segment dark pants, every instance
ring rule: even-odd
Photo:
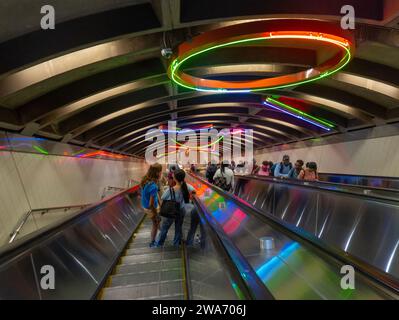
[[[175,233],[173,243],[173,245],[177,246],[181,244],[182,236],[182,226],[184,217],[184,213],[181,209],[180,215],[176,218],[168,218],[162,217],[162,221],[161,228],[158,241],[156,246],[163,246],[167,236],[167,234],[170,228],[173,223],[175,224]]]
[[[192,246],[194,241],[194,237],[198,226],[199,223],[200,225],[200,229],[201,235],[200,239],[201,247],[204,248],[205,244],[205,234],[203,226],[200,222],[200,218],[195,208],[190,212],[191,217],[190,228],[187,235],[187,239],[186,242],[188,246]]]

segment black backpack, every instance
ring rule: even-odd
[[[214,184],[218,187],[226,191],[229,191],[231,188],[231,184],[227,184],[227,180],[225,176],[223,174],[221,170],[221,177],[216,177],[214,180]]]
[[[175,219],[180,215],[180,203],[176,201],[174,189],[173,188],[169,188],[169,189],[171,196],[171,200],[163,200],[160,211],[160,215],[163,217]]]

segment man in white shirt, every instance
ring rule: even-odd
[[[229,191],[234,189],[234,173],[229,167],[229,162],[226,160],[224,160],[221,165],[221,166],[216,172],[213,178],[215,185],[219,186],[220,187],[226,191]]]

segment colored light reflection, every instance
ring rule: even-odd
[[[227,201],[220,195],[204,184],[199,184],[194,185],[197,194],[201,199],[209,210],[211,214],[222,227],[226,234],[230,235],[236,232],[239,228],[242,223],[248,216],[239,208],[235,205],[233,201]]]
[[[247,216],[241,209],[236,209],[233,213],[232,217],[223,225],[223,228],[226,233],[230,235],[237,231],[237,230],[240,226]]]
[[[323,129],[327,131],[332,130],[329,128],[334,128],[334,125],[326,121],[294,108],[290,106],[275,99],[269,97],[262,103],[269,107],[277,110],[304,121]]]
[[[127,157],[127,156],[116,154],[104,151],[93,151],[95,152],[91,152],[87,153],[78,155],[75,157],[82,158],[91,158],[99,156],[116,159],[123,159]]]
[[[272,258],[262,265],[256,270],[257,275],[261,278],[264,283],[266,283],[275,277],[278,272],[281,268],[286,267],[285,263],[282,259],[286,258],[294,252],[299,249],[300,245],[296,242],[293,242],[281,249],[280,253],[276,256]]]

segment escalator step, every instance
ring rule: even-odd
[[[140,285],[131,285],[120,287],[113,287],[104,289],[102,295],[102,299],[107,300],[120,299],[124,300],[131,299],[138,299],[142,298],[151,299],[161,299],[166,296],[183,296],[183,291],[182,280],[175,280],[171,281],[161,282],[156,283]]]
[[[150,253],[158,253],[172,251],[176,251],[176,248],[172,246],[165,247],[161,248],[151,248],[147,246],[148,247],[144,247],[134,248],[126,250],[125,256],[138,255]]]
[[[119,264],[129,264],[141,262],[153,262],[170,259],[173,259],[181,257],[181,253],[177,251],[173,251],[169,252],[158,252],[146,254],[136,255],[125,256],[121,258],[121,263]]]
[[[155,271],[151,272],[123,274],[119,274],[111,277],[110,283],[109,287],[114,287],[132,285],[138,285],[154,283],[175,280],[182,280],[182,270],[176,269],[175,270]]]
[[[181,268],[181,258],[175,258],[177,259],[173,259],[161,261],[150,262],[144,263],[146,262],[128,264],[120,265],[117,266],[116,270],[116,274],[133,273],[142,272],[143,270],[152,271],[166,270],[174,268]]]

